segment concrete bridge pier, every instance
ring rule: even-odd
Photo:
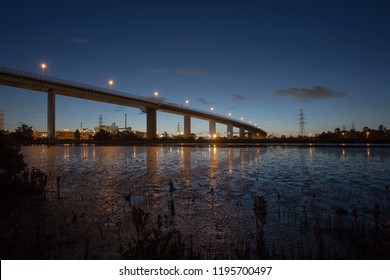
[[[184,138],[188,138],[191,137],[191,116],[189,115],[185,115],[184,118]]]
[[[215,120],[209,120],[209,133],[211,138],[214,138],[214,135],[216,135],[216,124]]]
[[[239,136],[240,138],[244,138],[245,136],[245,129],[241,127],[239,129]]]
[[[49,89],[48,94],[48,106],[47,115],[47,133],[49,140],[53,142],[55,139],[55,95],[53,91]]]
[[[148,139],[152,139],[156,138],[157,126],[156,109],[154,108],[148,107],[150,108],[146,108],[147,120],[147,137]]]
[[[232,139],[233,137],[233,126],[231,125],[227,125],[227,139]]]

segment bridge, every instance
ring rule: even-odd
[[[216,123],[226,124],[227,128],[227,138],[233,138],[233,127],[239,128],[239,136],[244,138],[246,133],[254,138],[265,138],[267,134],[264,130],[252,124],[221,115],[183,106],[178,104],[164,102],[156,98],[149,98],[114,90],[65,80],[29,72],[14,69],[0,66],[0,85],[9,86],[48,93],[47,128],[48,137],[53,141],[55,137],[55,100],[56,94],[71,97],[79,98],[113,104],[139,108],[146,113],[146,121],[147,137],[150,139],[156,138],[157,128],[157,111],[160,111],[184,116],[184,138],[190,137],[191,133],[191,118],[196,118],[209,121],[209,135],[216,135]]]

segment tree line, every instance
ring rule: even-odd
[[[317,134],[313,137],[301,136],[295,137],[291,136],[289,137],[283,136],[279,138],[270,136],[266,139],[254,140],[249,138],[241,139],[232,139],[220,138],[213,140],[213,142],[235,141],[256,142],[278,142],[282,141],[303,142],[312,141],[327,142],[377,142],[390,143],[390,130],[381,124],[377,129],[372,129],[368,127],[364,127],[362,131],[358,131],[354,129],[348,130],[338,128],[340,127],[335,128],[333,132],[330,131]],[[120,131],[110,132],[102,129],[94,134],[90,134],[87,139],[82,137],[80,132],[77,128],[73,134],[72,139],[56,139],[56,143],[114,143],[129,143],[146,140],[140,132],[132,131]],[[50,144],[49,138],[34,138],[34,129],[26,124],[23,124],[14,130],[14,132],[8,133],[1,131],[1,136],[10,139],[7,140],[20,145],[33,144]],[[210,141],[212,140],[200,138],[196,139],[196,135],[194,134],[188,139],[173,139],[168,137],[166,132],[158,141]]]
[[[373,140],[390,140],[390,131],[385,126],[381,125],[376,129],[372,129],[368,127],[364,127],[362,131],[358,131],[354,129],[349,130],[341,129],[338,127],[332,132],[329,131],[316,135],[317,139],[327,140],[327,139],[331,140],[335,139],[348,140],[368,140],[366,141]]]

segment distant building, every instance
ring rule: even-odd
[[[47,138],[47,132],[42,132],[35,130],[33,130],[33,138],[36,139],[43,138]]]
[[[74,131],[70,131],[69,129],[65,129],[62,131],[56,131],[55,135],[57,139],[62,140],[73,140],[74,138]]]
[[[55,133],[55,137],[60,140],[75,140],[75,131],[72,131],[68,129],[65,129],[60,131],[58,129]],[[93,138],[94,133],[93,131],[89,131],[88,128],[83,128],[80,132],[80,140],[88,140]],[[44,132],[43,132],[35,130],[34,129],[33,134],[34,139],[47,138],[48,136],[46,131]]]
[[[131,127],[127,127],[119,130],[122,131],[120,132],[126,131],[131,133],[132,132],[132,128]]]
[[[83,140],[87,140],[92,139],[95,132],[93,131],[89,131],[88,128],[83,128],[80,132],[80,139]]]
[[[112,125],[108,126],[109,125],[104,125],[102,124],[97,127],[94,128],[95,133],[96,132],[99,132],[101,130],[107,131],[108,132],[113,133],[119,130],[119,128],[114,122]]]

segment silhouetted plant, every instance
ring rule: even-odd
[[[355,208],[354,206],[351,213],[354,220],[354,224],[356,228],[357,223],[358,213],[356,205]]]
[[[317,218],[316,223],[314,233],[316,240],[318,252],[318,258],[323,258],[325,249],[324,234],[324,229],[320,224],[319,220]]]
[[[135,206],[133,206],[132,209],[132,220],[136,230],[137,234],[137,242],[138,242],[140,238],[140,234],[145,228],[147,222],[149,218],[149,213],[145,213],[145,211],[141,208],[139,208]]]
[[[140,208],[133,206],[132,214],[133,222],[136,228],[137,234],[137,239],[130,238],[127,248],[120,244],[119,251],[120,258],[125,259],[181,259],[195,256],[193,248],[189,248],[187,255],[186,253],[186,249],[180,232],[174,229],[163,230],[154,228],[148,229],[146,227],[147,220],[149,219],[149,213],[146,213]],[[161,219],[157,218],[157,223],[159,227],[161,224]],[[161,215],[157,216],[161,218]]]
[[[250,244],[248,240],[241,240],[241,243],[238,239],[237,243],[239,244],[233,244],[233,249],[237,258],[241,260],[250,259]]]
[[[112,140],[112,137],[111,133],[108,132],[102,129],[94,135],[94,140],[99,141],[108,141]]]
[[[23,159],[23,155],[20,152],[20,146],[15,143],[13,143],[11,138],[10,138],[1,131],[0,134],[0,176],[8,177],[20,172],[27,166]]]
[[[268,253],[266,247],[266,242],[264,238],[264,233],[263,229],[259,229],[257,232],[256,237],[256,249],[257,257],[260,259],[267,259],[268,257]]]
[[[80,131],[77,129],[76,130],[74,133],[74,139],[77,141],[79,141],[81,137]]]
[[[33,140],[33,129],[32,127],[25,124],[22,124],[22,125],[18,127],[15,131],[16,132],[11,133],[11,137],[16,141],[21,144],[27,144],[32,142]]]
[[[258,222],[259,220],[261,224],[261,228],[262,228],[266,221],[267,213],[267,202],[264,196],[257,196],[255,197],[254,206],[254,210],[256,215],[257,221]]]
[[[382,252],[384,256],[384,259],[389,259],[390,257],[390,220],[386,221],[382,221],[380,229],[380,239]]]

